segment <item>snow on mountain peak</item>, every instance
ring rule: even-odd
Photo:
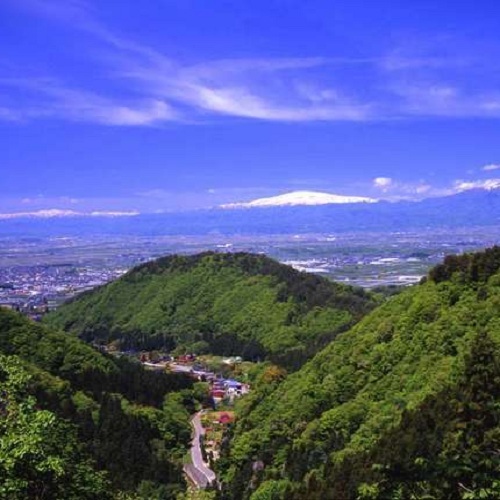
[[[354,196],[346,196],[314,191],[295,191],[276,196],[257,199],[249,202],[233,203],[221,205],[221,208],[249,208],[270,207],[306,205],[310,206],[314,205],[337,204],[360,203],[373,203],[379,201],[373,198]]]
[[[71,210],[53,209],[44,209],[36,211],[26,212],[0,213],[0,220],[6,219],[29,218],[39,218],[43,219],[52,218],[75,217],[109,217],[132,216],[138,215],[140,213],[136,211],[128,211],[124,212],[116,211],[96,211],[88,213],[86,212],[79,212]]]

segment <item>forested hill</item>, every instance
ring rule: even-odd
[[[431,498],[500,498],[500,247],[482,253],[450,258],[431,272],[426,282],[394,297],[368,315],[348,332],[342,334],[302,368],[280,383],[281,376],[272,377],[273,373],[242,402],[230,450],[221,458],[220,466],[225,483],[226,499],[303,499],[344,498],[348,499]]]
[[[182,460],[190,441],[189,411],[185,407],[192,397],[192,383],[186,377],[145,371],[139,364],[103,355],[75,337],[34,323],[14,312],[0,307],[0,499],[88,499],[129,498],[173,498],[185,487],[182,475]]]
[[[337,284],[316,275],[300,272],[264,256],[245,253],[218,253],[209,252],[191,256],[170,256],[136,267],[117,281],[82,295],[62,306],[47,318],[52,324],[77,334],[87,340],[109,341],[119,339],[123,347],[158,348],[172,349],[179,346],[188,351],[199,353],[209,352],[225,355],[240,355],[248,359],[269,358],[290,368],[299,366],[339,333],[346,330],[376,305],[371,295],[363,290]]]

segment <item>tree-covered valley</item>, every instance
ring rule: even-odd
[[[29,321],[17,313],[0,308],[0,499],[49,499],[172,498],[185,488],[182,470],[182,458],[190,441],[189,408],[194,405],[192,381],[179,375],[147,372],[138,364],[104,355],[73,336]]]
[[[500,247],[482,253],[450,257],[430,272],[428,279],[392,298],[368,315],[349,331],[340,335],[297,372],[261,385],[240,404],[238,421],[226,454],[219,464],[224,482],[224,498],[261,500],[265,499],[472,498],[500,498]]]
[[[144,371],[140,365],[101,353],[80,339],[95,342],[119,342],[122,347],[163,348],[243,355],[260,361],[253,372],[252,391],[236,403],[236,420],[222,439],[221,456],[214,465],[222,488],[209,494],[224,500],[395,499],[500,498],[500,246],[479,253],[449,256],[418,285],[384,296],[332,283],[316,276],[298,272],[260,255],[207,253],[188,257],[170,256],[137,267],[117,281],[84,294],[49,315],[46,326],[33,323],[13,312],[0,309],[0,479],[0,498],[183,498],[182,459],[190,440],[189,418],[204,394],[186,377]]]
[[[74,300],[62,306],[47,318],[50,324],[76,334],[85,340],[107,342],[118,340],[122,348],[164,348],[171,350],[177,347],[186,352],[240,355],[249,360],[269,359],[290,369],[295,369],[335,338],[338,333],[346,330],[377,305],[374,296],[361,289],[339,284],[315,275],[297,271],[265,256],[245,253],[219,253],[207,252],[190,256],[169,256],[138,266],[118,280],[79,296]]]

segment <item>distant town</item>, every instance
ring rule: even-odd
[[[63,302],[78,294],[118,278],[135,265],[167,254],[178,253],[195,253],[208,250],[227,252],[243,251],[266,254],[301,271],[321,274],[339,282],[369,288],[384,286],[404,286],[416,283],[425,275],[430,267],[441,261],[446,254],[477,250],[495,244],[500,237],[500,230],[477,228],[465,228],[461,230],[436,230],[390,233],[358,233],[260,236],[229,236],[215,235],[203,238],[177,237],[85,237],[32,238],[0,237],[0,305],[18,310],[35,319],[56,308]]]
[[[0,268],[0,306],[8,307],[19,311],[35,319],[49,311],[54,309],[63,302],[77,294],[86,291],[113,280],[124,274],[127,270],[120,268],[107,268],[101,269],[84,266],[63,265],[65,266],[25,266]]]

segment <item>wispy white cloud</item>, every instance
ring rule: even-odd
[[[454,182],[453,187],[455,192],[461,192],[473,189],[480,189],[491,190],[500,188],[500,178],[489,178],[491,179],[473,180],[471,181],[457,180]]]
[[[481,170],[486,171],[492,171],[500,169],[500,164],[490,163],[492,164],[487,164],[482,167]]]
[[[64,83],[65,78],[59,78],[57,83],[39,85],[31,89],[45,98],[40,104],[34,105],[21,99],[13,106],[0,102],[0,120],[27,120],[46,116],[111,125],[143,126],[170,121],[197,122],[212,117],[232,117],[270,121],[295,122],[324,121],[365,121],[421,117],[443,117],[454,118],[475,117],[500,118],[500,94],[495,83],[478,74],[474,81],[481,81],[481,86],[467,86],[467,78],[469,71],[489,71],[468,55],[458,55],[429,46],[423,48],[414,46],[400,48],[376,58],[338,58],[324,57],[252,58],[213,60],[187,64],[141,42],[119,35],[98,19],[97,5],[80,0],[8,0],[15,7],[78,30],[82,36],[89,37],[109,56],[93,60],[101,72],[100,76],[112,81],[113,95],[104,95],[101,90],[88,89],[88,81],[75,86]],[[363,88],[351,81],[348,69],[354,66],[358,75],[365,73]],[[446,47],[454,46],[448,39]]]
[[[259,95],[244,87],[236,87],[214,88],[198,84],[184,87],[187,91],[179,95],[183,101],[207,111],[228,115],[266,120],[285,121],[329,121],[342,120],[357,121],[369,119],[371,112],[371,104],[363,105],[346,102],[339,102],[326,105],[319,105],[311,103],[292,105],[283,104],[267,96]]]
[[[467,180],[459,179],[452,181],[446,185],[442,186],[433,186],[429,184],[421,184],[407,185],[402,190],[410,195],[413,189],[413,196],[409,196],[409,199],[421,199],[431,197],[447,196],[456,194],[471,190],[480,189],[488,191],[498,189],[500,188],[500,178],[491,178],[487,179],[481,179]]]
[[[424,37],[413,36],[401,38],[395,42],[393,48],[377,61],[379,67],[383,70],[404,76],[410,72],[420,71],[419,74],[433,72],[434,75],[441,70],[452,71],[467,68],[478,63],[477,51],[472,55],[462,47],[456,37],[443,33],[432,36],[428,35]],[[468,47],[472,46],[469,40]],[[459,45],[461,50],[456,50]]]
[[[14,87],[18,90],[22,88],[29,98],[25,104],[5,111],[8,119],[15,120],[24,120],[42,117],[64,118],[74,121],[91,122],[109,125],[148,125],[167,120],[179,119],[171,106],[159,99],[142,99],[132,98],[128,100],[104,97],[93,92],[69,88],[55,79],[0,78],[0,87]],[[0,108],[0,119],[2,114]]]
[[[309,69],[327,66],[331,61],[320,58],[220,60],[187,66],[176,65],[170,62],[157,60],[128,61],[119,73],[124,78],[133,82],[143,90],[160,98],[175,102],[204,114],[222,115],[276,121],[369,120],[373,110],[373,105],[370,101],[362,103],[333,88],[305,91],[306,86],[296,82],[304,72]]]
[[[62,1],[58,0],[5,0],[5,3],[22,11],[39,16],[48,18],[54,21],[71,24],[79,23],[89,19],[91,12],[91,8],[89,3],[83,0],[66,0]]]
[[[76,198],[68,196],[59,196],[61,197],[49,199],[49,204],[53,204],[56,203],[65,206],[71,205],[75,205],[79,203],[79,200]],[[42,204],[47,201],[45,196],[40,194],[33,197],[26,197],[21,199],[20,202],[23,205],[38,205]]]
[[[457,86],[446,85],[432,81],[424,83],[396,84],[391,88],[400,99],[399,112],[403,115],[409,116],[413,115],[456,118],[463,117],[473,117],[500,118],[500,93],[494,90],[479,92],[469,92]]]
[[[373,186],[378,189],[380,189],[385,192],[386,191],[390,189],[394,182],[392,178],[388,177],[377,177],[373,179]]]
[[[394,53],[381,58],[379,61],[379,66],[383,69],[389,71],[402,71],[419,69],[440,68],[446,68],[452,66],[461,66],[463,62],[456,59],[452,59],[436,56],[411,56]]]
[[[149,125],[168,120],[176,119],[177,115],[170,106],[162,100],[154,99],[147,99],[128,104],[109,99],[91,93],[59,88],[54,94],[55,100],[53,110],[55,114],[67,117],[76,121],[89,121],[109,125]]]
[[[151,59],[165,62],[167,59],[159,52],[151,48],[127,38],[119,36],[98,20],[98,12],[94,5],[84,0],[4,0],[12,6],[33,15],[40,16],[49,20],[81,31],[113,47],[118,50],[134,52],[143,56]]]
[[[420,199],[429,196],[441,194],[440,191],[436,190],[429,184],[423,180],[416,182],[402,182],[389,177],[384,177],[380,176],[373,179],[372,184],[375,189],[385,194],[388,199],[396,200],[399,199]]]
[[[478,37],[464,39],[457,34],[441,33],[424,37],[406,36],[384,57],[380,58],[379,65],[382,83],[387,92],[393,116],[412,117],[475,118],[473,117],[500,118],[500,99],[498,71],[499,67],[500,44],[485,45]]]

